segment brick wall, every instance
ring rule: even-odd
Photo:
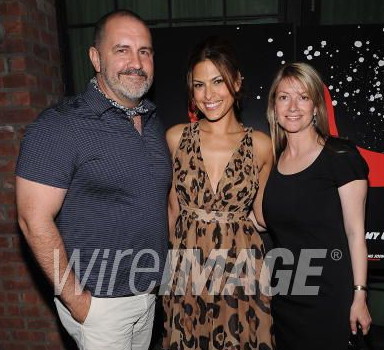
[[[57,323],[52,304],[52,291],[37,267],[17,227],[14,193],[15,185],[13,173],[20,141],[26,125],[36,118],[37,114],[60,96],[62,87],[54,0],[0,0],[0,59],[0,346],[0,350],[49,349],[69,349],[71,345],[65,346],[66,339]]]

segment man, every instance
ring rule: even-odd
[[[150,31],[140,17],[128,10],[119,10],[104,16],[96,25],[93,45],[88,52],[96,74],[83,93],[44,111],[28,129],[23,140],[16,171],[17,179],[17,201],[20,226],[38,262],[55,288],[55,301],[61,321],[81,349],[147,349],[150,344],[155,303],[154,291],[160,282],[167,251],[167,194],[170,184],[171,166],[168,151],[154,105],[143,97],[150,88],[153,78],[153,52]]]

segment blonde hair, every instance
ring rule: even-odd
[[[270,131],[272,140],[275,159],[277,159],[286,146],[287,140],[284,130],[278,125],[275,114],[275,105],[276,91],[281,81],[287,79],[289,80],[294,79],[301,83],[307,92],[309,97],[312,101],[317,111],[316,116],[316,122],[314,125],[316,131],[322,140],[325,140],[329,135],[329,128],[328,119],[324,95],[324,84],[318,72],[313,67],[305,63],[298,62],[294,63],[289,63],[280,68],[275,77],[270,88],[268,98],[267,117],[270,127]]]

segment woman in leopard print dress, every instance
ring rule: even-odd
[[[165,334],[163,342],[163,349],[251,349],[268,350],[273,349],[272,321],[270,311],[270,298],[262,293],[260,274],[265,253],[263,243],[249,214],[252,210],[259,225],[264,225],[261,210],[262,192],[272,164],[272,153],[270,139],[262,133],[243,126],[236,117],[235,102],[239,100],[242,79],[230,46],[217,38],[210,38],[197,46],[190,58],[188,81],[191,102],[200,116],[198,121],[185,125],[176,125],[167,131],[167,140],[173,156],[173,183],[169,200],[170,241],[173,253],[169,289],[163,297],[165,316]]]

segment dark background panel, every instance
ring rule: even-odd
[[[266,96],[273,76],[282,63],[293,60],[294,47],[293,34],[291,25],[267,24],[265,25],[246,25],[172,28],[153,29],[153,37],[155,53],[156,76],[154,86],[154,93],[153,97],[157,104],[159,113],[166,127],[179,123],[188,121],[187,108],[187,94],[186,81],[187,63],[189,52],[198,42],[211,35],[219,35],[228,39],[235,48],[240,64],[245,93],[243,104],[242,119],[245,124],[267,132],[268,128],[265,115],[266,107]]]
[[[384,153],[384,30],[383,25],[341,25],[339,26],[322,26],[314,28],[300,28],[297,32],[297,59],[311,64],[320,71],[325,82],[329,87],[334,104],[336,119],[340,136],[348,137],[361,147],[372,151]]]
[[[372,269],[383,269],[382,273],[382,277],[384,277],[384,187],[378,187],[376,188],[370,188],[369,190],[367,204],[366,229],[366,240],[368,249],[369,267]]]
[[[322,26],[314,28],[298,28],[297,35],[297,60],[309,63],[315,67],[322,75],[324,81],[329,88],[333,102],[336,121],[339,136],[349,138],[360,147],[377,153],[377,162],[382,162],[384,157],[379,157],[384,151],[384,25],[340,25],[338,26]],[[369,268],[374,269],[379,268],[384,270],[384,187],[370,187],[367,202],[366,235],[369,257]]]

